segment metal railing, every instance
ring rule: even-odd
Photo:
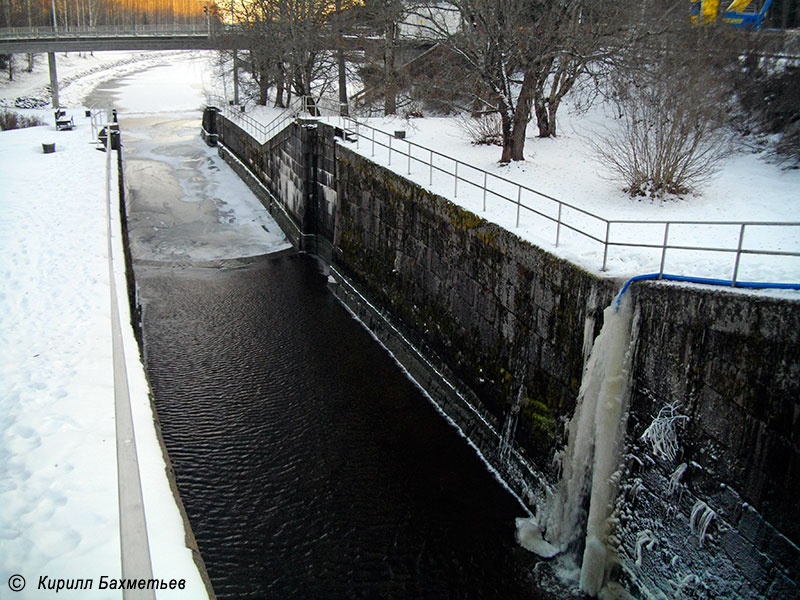
[[[608,219],[585,209],[437,151],[363,123],[356,118],[342,115],[339,103],[297,98],[298,106],[283,113],[266,126],[246,115],[230,111],[225,115],[241,122],[249,133],[258,133],[263,142],[275,135],[297,115],[313,107],[312,116],[333,117],[360,151],[362,142],[370,147],[372,157],[376,156],[376,147],[384,149],[389,167],[398,159],[405,164],[406,175],[411,175],[414,168],[427,170],[427,185],[432,188],[435,175],[452,179],[452,195],[455,199],[468,188],[478,191],[482,213],[486,212],[490,202],[500,201],[499,207],[511,209],[510,219],[517,229],[523,226],[535,229],[539,238],[548,235],[557,248],[568,234],[590,240],[603,252],[599,271],[607,272],[610,252],[613,248],[642,249],[653,252],[659,264],[659,275],[664,273],[668,252],[702,252],[709,256],[714,254],[733,255],[733,264],[727,261],[731,283],[735,286],[740,274],[742,256],[784,257],[797,260],[800,275],[800,221],[716,221]],[[769,232],[767,246],[751,247],[745,245],[747,229],[765,229]],[[716,229],[714,239],[727,238],[727,245],[709,245],[702,242]],[[647,239],[656,241],[641,241],[643,232]]]
[[[112,173],[112,145],[110,137],[106,146],[106,215],[107,261],[110,293],[109,298],[110,306],[116,446],[120,543],[121,555],[121,573],[124,578],[132,580],[139,579],[149,580],[153,578],[150,546],[147,527],[131,402],[117,290],[117,282],[114,264],[115,248],[112,224],[113,220],[114,177]],[[155,591],[139,588],[135,590],[124,589],[123,600],[155,600]],[[111,127],[112,123],[108,122],[106,127]]]
[[[601,271],[607,271],[610,250],[615,247],[649,249],[658,253],[659,273],[663,273],[668,251],[681,251],[734,254],[733,263],[730,267],[731,281],[735,287],[740,270],[742,257],[746,255],[774,256],[800,258],[800,222],[655,220],[609,219],[491,172],[484,170],[440,152],[368,125],[352,117],[334,115],[348,131],[355,133],[356,147],[364,143],[371,147],[371,155],[375,156],[376,148],[383,148],[389,166],[398,159],[404,163],[406,174],[411,175],[414,168],[427,170],[427,184],[432,187],[435,173],[452,178],[452,197],[457,198],[467,188],[476,189],[481,198],[481,210],[485,213],[490,202],[498,200],[512,209],[515,229],[524,226],[535,227],[540,236],[544,233],[542,225],[549,225],[551,239],[558,248],[566,231],[602,246]],[[772,247],[746,247],[745,242],[747,229],[751,231],[757,228],[769,228]],[[703,244],[702,240],[715,228],[725,228],[721,235],[731,240],[729,245],[716,246]],[[642,228],[648,229],[647,238],[658,242],[640,242]],[[790,229],[794,236],[780,235]],[[792,249],[783,249],[780,245],[790,245]]]
[[[96,27],[78,26],[64,26],[60,25],[55,28],[51,26],[0,28],[0,40],[56,39],[65,38],[72,38],[76,39],[85,38],[146,37],[178,37],[182,36],[199,37],[207,37],[209,33],[209,26],[205,23],[178,25],[174,24],[152,25],[100,26]]]
[[[235,123],[262,144],[266,143],[281,131],[291,122],[305,111],[307,99],[303,97],[293,97],[286,108],[269,122],[264,124],[247,113],[242,105],[236,105],[219,96],[211,95],[207,97],[207,105],[217,107],[227,118]]]
[[[113,120],[113,109],[105,106],[93,106],[88,108],[89,112],[91,129],[91,137],[92,141],[96,141],[102,129],[108,126]]]

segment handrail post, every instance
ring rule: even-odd
[[[454,198],[457,198],[457,193],[458,185],[457,187],[458,179],[458,161],[455,161],[454,178]]]
[[[429,186],[432,186],[433,163],[433,151],[429,150],[430,157],[429,164]]]
[[[742,223],[740,228],[740,232],[739,237],[734,269],[732,278],[731,283],[731,287],[735,287],[739,268],[744,235],[746,223]]]
[[[375,128],[371,128],[372,136],[371,134],[372,142],[372,151],[371,156],[374,157],[375,155]]]
[[[521,199],[522,187],[518,186],[517,206],[516,217],[516,225],[517,229],[519,227],[520,217]]]
[[[563,204],[560,202],[558,202],[558,209],[557,226],[555,246],[558,247],[560,238],[560,232],[562,212],[562,208]]]
[[[388,161],[388,165],[391,166],[392,154],[392,136],[388,134],[388,148],[389,154]]]
[[[607,266],[608,246],[609,240],[610,226],[611,222],[606,220],[606,230],[604,246],[604,251],[603,262],[601,270],[603,272],[607,271]]]
[[[412,148],[410,142],[407,144],[408,148],[408,157],[407,174],[410,175],[411,173],[411,164],[412,158],[411,156],[412,152]]]
[[[667,248],[670,222],[665,222],[665,230],[664,234],[661,259],[659,273],[659,279],[663,278],[664,269],[665,261],[665,256]]]

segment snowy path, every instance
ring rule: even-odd
[[[9,576],[20,573],[29,583],[20,598],[52,597],[53,590],[37,590],[40,576],[46,577],[45,586],[60,579],[92,578],[93,592],[81,591],[81,598],[117,597],[120,592],[99,589],[101,577],[120,577],[120,559],[109,291],[105,226],[105,154],[94,150],[88,120],[76,116],[77,129],[58,133],[50,126],[0,133],[0,284],[0,343],[4,349],[0,365],[0,434],[3,440],[0,449],[0,532],[0,588],[4,597]],[[184,541],[183,525],[165,474],[165,466],[154,430],[146,380],[130,327],[123,331],[149,532],[156,578],[185,580],[184,591],[159,592],[158,598],[204,597],[205,588]],[[115,268],[118,290],[126,290],[119,235],[114,235]],[[125,294],[119,304],[123,323],[130,320]],[[56,142],[55,154],[42,154],[42,142]]]

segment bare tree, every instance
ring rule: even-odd
[[[556,114],[563,98],[592,65],[611,57],[630,37],[625,21],[630,7],[619,0],[564,0],[557,2],[546,0],[450,0],[449,4],[416,8],[416,13],[428,19],[429,25],[452,49],[478,80],[473,105],[480,112],[496,112],[500,115],[503,139],[501,161],[524,160],[524,146],[528,122],[535,110],[540,137],[556,135]],[[453,14],[457,15],[460,26],[454,31]]]
[[[321,97],[337,85],[346,103],[345,59],[342,43],[343,28],[346,21],[345,13],[353,8],[353,0],[337,0],[332,3],[325,0],[229,0],[220,7],[228,20],[237,23],[250,42],[244,61],[259,90],[259,103],[266,103],[269,91],[273,85],[276,91],[276,106],[285,106],[285,94],[307,97],[312,106]]]
[[[359,13],[364,25],[382,39],[378,60],[372,62],[372,71],[376,74],[380,71],[379,83],[375,85],[376,90],[382,88],[385,115],[397,113],[397,97],[401,82],[398,72],[397,59],[399,37],[398,33],[399,25],[406,13],[407,3],[400,0],[367,0]]]
[[[491,0],[452,0],[446,5],[421,6],[414,9],[422,21],[427,23],[433,35],[445,41],[450,47],[455,55],[482,85],[476,86],[473,104],[477,112],[495,112],[500,115],[503,144],[501,163],[515,159],[512,150],[512,130],[517,108],[516,78],[522,64],[523,55],[520,43],[520,32],[532,25],[528,0],[508,0],[502,3]]]
[[[276,75],[282,62],[281,42],[277,22],[277,5],[269,1],[228,0],[219,6],[226,18],[235,23],[240,29],[239,33],[246,41],[246,48],[237,58],[239,62],[233,68],[242,67],[248,72],[256,86],[256,103],[263,105],[267,103],[270,89],[276,79]]]

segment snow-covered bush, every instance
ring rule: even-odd
[[[4,110],[0,110],[0,130],[4,131],[44,125],[45,123],[35,117],[28,117],[15,112]]]
[[[489,113],[476,117],[461,117],[460,122],[460,126],[474,145],[495,145],[502,146],[503,137],[501,119],[498,113]]]

